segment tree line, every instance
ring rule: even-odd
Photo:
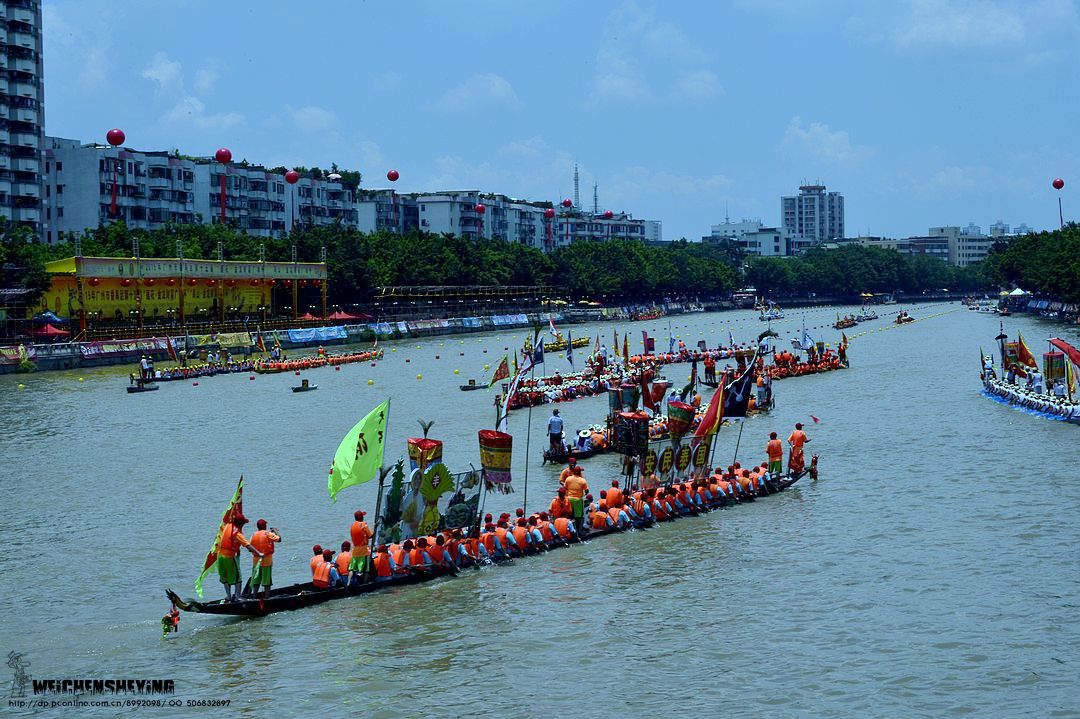
[[[175,225],[153,230],[131,229],[119,221],[85,232],[80,239],[83,256],[132,256],[133,240],[137,239],[142,257],[175,257],[178,243],[187,259],[216,258],[219,242],[227,260],[258,260],[261,243],[267,261],[291,261],[293,245],[299,261],[317,261],[326,247],[330,293],[336,304],[367,304],[378,285],[550,285],[564,288],[572,299],[642,302],[679,297],[709,299],[724,298],[743,285],[754,285],[762,295],[778,297],[801,295],[852,296],[862,292],[916,292],[944,289],[967,291],[987,288],[987,277],[977,268],[954,268],[933,257],[905,256],[891,250],[853,245],[834,250],[815,249],[793,258],[748,257],[730,244],[691,243],[684,240],[655,245],[624,239],[579,241],[545,254],[536,248],[495,239],[470,240],[450,235],[414,231],[403,235],[387,232],[365,233],[349,226],[296,227],[291,233],[269,238],[253,238],[239,229],[221,225]],[[44,261],[75,255],[73,237],[53,245],[38,244],[26,228],[9,228],[0,235],[0,264],[8,263],[7,286],[48,287]]]
[[[983,263],[983,272],[990,281],[1003,289],[1015,286],[1036,294],[1054,298],[1066,302],[1080,303],[1080,224],[1071,223],[1058,230],[1031,234],[1000,240],[992,246],[987,258]]]

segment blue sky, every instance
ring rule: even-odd
[[[598,182],[601,207],[663,221],[665,238],[698,238],[726,215],[779,223],[779,197],[806,181],[819,181],[845,194],[848,234],[922,235],[932,225],[1005,222],[1049,229],[1058,223],[1053,177],[1065,177],[1065,214],[1080,215],[1080,59],[1080,8],[1069,0],[853,2],[842,0],[751,0],[730,2],[566,1],[352,2],[44,1],[46,133],[101,142],[110,126],[125,129],[130,147],[207,154],[227,145],[237,158],[273,165],[338,165],[364,172],[364,187],[387,187],[386,170],[398,168],[400,191],[476,188],[534,200],[571,196],[573,163],[581,167],[583,204],[592,207],[592,182]]]

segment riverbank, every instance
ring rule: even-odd
[[[166,335],[129,340],[35,344],[0,346],[0,374],[17,373],[31,368],[24,359],[33,364],[33,371],[49,371],[137,363],[142,356],[149,356],[157,362],[169,360],[185,351],[189,357],[226,350],[233,356],[248,356],[257,352],[260,338],[264,347],[280,346],[284,350],[390,340],[478,333],[500,330],[511,330],[548,325],[549,314],[558,327],[590,322],[639,321],[706,311],[737,311],[730,302],[700,304],[687,303],[578,308],[549,313],[542,312],[455,318],[406,320],[283,330],[186,335]],[[785,301],[784,307],[850,306],[849,302],[828,298]],[[936,294],[901,299],[906,304],[946,301],[960,296]]]

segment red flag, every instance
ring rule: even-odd
[[[625,333],[623,339],[623,359],[625,363],[629,364],[630,354],[629,356],[628,341],[628,333]]]
[[[842,332],[842,341],[843,345],[847,346],[848,344],[848,340],[846,336],[846,333]]]
[[[640,373],[640,378],[642,401],[642,407],[651,410],[655,412],[655,407],[649,385],[649,382],[646,378],[646,373],[644,369]]]
[[[727,380],[727,374],[725,373],[708,406],[705,414],[694,433],[694,440],[692,444],[696,447],[702,440],[706,440],[715,433],[721,422],[724,390],[724,386]]]
[[[816,424],[820,423],[820,419],[817,417],[813,415],[810,415],[811,418],[815,424]]]
[[[178,357],[172,342],[172,338],[166,337],[165,339],[168,353],[170,358],[174,361],[177,361]]]
[[[1018,350],[1017,359],[1021,364],[1032,367],[1038,367],[1038,364],[1033,354],[1026,344],[1021,335],[1018,334]]]
[[[256,346],[261,354],[266,352],[265,343],[262,335],[261,330],[257,324],[256,339]]]

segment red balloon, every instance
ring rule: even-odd
[[[603,217],[606,219],[612,219],[613,217],[613,212],[609,210],[608,210],[603,213]]]
[[[122,145],[126,139],[125,133],[121,130],[117,128],[107,131],[107,140],[110,145],[117,146]]]
[[[475,205],[475,211],[479,214],[484,214],[486,210],[485,204],[479,203]]]
[[[297,171],[293,170],[288,170],[285,174],[285,179],[287,183],[291,184],[295,184],[300,179],[300,175]]]
[[[218,149],[215,154],[215,159],[219,162],[224,164],[230,162],[232,159],[232,155],[231,151],[227,148],[222,148]]]
[[[1052,185],[1055,189],[1060,190],[1063,188],[1065,184],[1063,179],[1059,178],[1055,178],[1052,183]]]
[[[552,208],[546,208],[544,211],[544,217],[547,219],[551,219],[555,217],[555,210]]]
[[[392,169],[387,172],[387,179],[392,182],[396,182],[399,178],[399,171]]]
[[[572,202],[569,198],[565,198],[561,203],[563,207],[568,208],[572,207]]]

